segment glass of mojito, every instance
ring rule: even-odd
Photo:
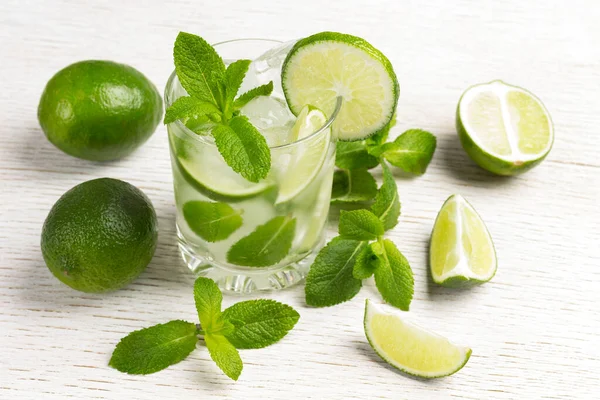
[[[329,208],[336,146],[332,126],[342,104],[342,99],[337,96],[326,114],[308,105],[295,115],[290,111],[282,88],[281,67],[294,42],[284,43],[272,40],[247,39],[229,41],[213,45],[226,66],[240,59],[252,60],[240,86],[239,94],[273,81],[273,89],[270,94],[254,98],[239,109],[265,138],[270,151],[271,165],[267,177],[252,183],[231,168],[221,154],[213,136],[207,131],[212,124],[205,118],[184,118],[167,124],[172,164],[179,248],[186,264],[195,274],[212,278],[222,289],[239,293],[286,288],[302,280],[324,241],[324,230]],[[186,93],[175,71],[169,79],[165,92],[165,101],[167,109]]]

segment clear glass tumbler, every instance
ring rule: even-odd
[[[271,169],[268,177],[257,183],[249,182],[230,168],[220,154],[210,134],[197,127],[191,130],[193,121],[168,123],[168,131],[173,174],[174,191],[177,210],[176,219],[179,247],[185,263],[195,274],[212,278],[223,290],[241,293],[286,288],[299,282],[304,278],[317,252],[324,245],[324,230],[329,209],[335,154],[335,138],[331,126],[340,107],[341,100],[325,125],[313,133],[291,143],[286,140],[295,119],[287,107],[281,86],[281,67],[286,55],[293,44],[261,39],[246,39],[224,42],[214,46],[227,64],[239,59],[253,60],[239,93],[270,81],[275,84],[272,96],[256,98],[241,110],[268,140],[271,154]],[[229,235],[215,234],[208,238],[200,224],[207,223],[207,214],[217,209],[221,218],[232,218],[239,227]],[[241,249],[249,249],[247,264],[239,253],[233,261],[229,254],[232,247],[261,228],[274,237],[257,241],[255,247],[247,248],[254,240],[245,240]],[[168,108],[177,98],[187,95],[174,72],[168,82],[165,92],[165,103]],[[283,258],[271,265],[263,260],[258,267],[253,259],[259,254],[265,259],[269,259],[269,253],[280,253],[289,247]]]

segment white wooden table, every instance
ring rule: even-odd
[[[77,399],[334,398],[466,398],[473,399],[598,398],[599,394],[600,333],[600,156],[600,4],[595,0],[476,1],[328,1],[153,1],[1,0],[0,15],[0,399]],[[412,126],[427,129],[438,135],[438,150],[426,175],[417,179],[397,177],[404,211],[400,223],[390,235],[412,264],[416,281],[411,312],[420,323],[474,349],[468,366],[452,377],[434,381],[413,380],[394,371],[373,354],[362,332],[364,298],[381,299],[370,282],[353,301],[334,307],[314,310],[305,306],[302,287],[266,296],[293,304],[302,316],[296,328],[281,343],[263,350],[243,351],[244,371],[236,384],[220,373],[205,351],[197,350],[184,362],[151,376],[128,376],[106,366],[115,344],[130,331],[176,318],[193,319],[192,279],[180,260],[175,243],[173,194],[165,128],[161,125],[149,142],[133,155],[121,161],[102,164],[82,161],[63,154],[46,141],[37,122],[36,109],[44,84],[58,69],[82,59],[108,59],[130,64],[143,72],[162,90],[172,67],[172,43],[179,30],[197,33],[213,42],[240,37],[296,38],[327,29],[363,36],[389,56],[400,79],[401,93],[395,135]],[[82,181],[105,176],[123,179],[141,188],[151,199],[159,216],[160,234],[156,256],[141,277],[125,289],[106,295],[80,294],[57,281],[44,265],[39,246],[41,226],[48,211],[62,193]],[[455,107],[460,94],[469,85],[498,78],[530,89],[544,101],[554,120],[557,139],[547,161],[529,173],[512,179],[492,176],[474,165],[461,149],[454,128]],[[434,218],[445,198],[459,192],[471,201],[486,221],[497,247],[500,269],[491,283],[460,292],[433,286],[427,275],[426,249]],[[239,299],[227,296],[227,306]]]

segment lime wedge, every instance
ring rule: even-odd
[[[501,175],[513,175],[527,171],[541,162],[548,154],[551,149],[554,138],[553,127],[549,113],[541,101],[532,93],[524,89],[498,81],[472,86],[464,92],[458,104],[456,120],[457,129],[463,148],[476,163],[488,171]]]
[[[463,368],[469,359],[472,352],[470,348],[458,346],[452,343],[447,339],[439,335],[424,329],[404,319],[403,315],[409,314],[399,312],[389,313],[367,299],[365,308],[364,327],[366,336],[371,346],[379,356],[391,365],[408,374],[424,378],[436,378],[451,375]]]
[[[341,108],[334,122],[334,129],[340,140],[349,141],[361,140],[372,135],[386,126],[393,116],[399,96],[399,85],[391,64],[383,54],[363,39],[350,35],[332,32],[322,32],[298,41],[290,51],[282,67],[282,84],[285,96],[291,111],[297,116],[305,105],[311,104],[323,110],[330,117],[335,109],[338,95],[343,98]]]
[[[312,137],[308,137],[319,131],[327,121],[326,115],[320,110],[312,106],[305,106],[298,115],[296,122],[290,133],[290,140],[295,142],[300,140],[304,140],[290,147],[290,153],[280,155],[279,160],[278,171],[284,171],[283,175],[279,177],[279,193],[276,203],[283,203],[292,199],[308,186],[318,174],[323,164],[328,152],[331,141],[331,127],[326,127],[327,132],[321,132]]]
[[[433,281],[444,286],[453,287],[471,286],[489,281],[495,274],[497,267],[496,253],[491,237],[484,223],[473,207],[461,195],[452,195],[446,200],[437,216],[432,233],[430,245],[430,265]]]

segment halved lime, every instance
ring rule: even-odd
[[[434,282],[445,286],[454,287],[469,286],[489,281],[495,274],[497,267],[496,253],[491,236],[481,218],[472,206],[461,195],[452,195],[446,200],[437,216],[432,233],[430,245],[430,268]]]
[[[554,138],[553,127],[549,113],[541,101],[532,93],[522,88],[510,85],[498,80],[471,87],[464,92],[458,104],[456,119],[457,130],[463,147],[470,157],[485,170],[501,175],[513,175],[527,171],[541,162],[548,154],[551,149]]]
[[[332,32],[322,32],[300,40],[296,43],[287,56],[282,68],[282,84],[285,96],[291,111],[297,116],[305,105],[311,104],[323,110],[327,116],[331,116],[336,106],[337,96],[343,97],[342,105],[334,123],[334,129],[340,140],[349,141],[361,140],[374,134],[386,126],[395,112],[399,95],[399,85],[390,61],[379,51],[363,39],[350,35]]]
[[[392,313],[384,310],[367,299],[365,309],[364,324],[365,334],[371,346],[375,352],[391,365],[408,374],[424,378],[438,378],[453,374],[462,369],[469,359],[472,352],[470,348],[459,346],[452,343],[446,338],[422,328],[417,325],[406,320],[402,315],[408,314],[397,311]]]
[[[307,104],[301,111],[290,133],[290,140],[294,142],[306,138],[304,142],[298,143],[290,147],[290,153],[279,154],[278,169],[284,173],[279,177],[279,194],[275,203],[283,203],[292,199],[310,184],[318,174],[327,155],[331,139],[331,127],[325,128],[328,132],[320,132],[315,137],[307,138],[324,126],[327,121],[326,115],[320,110]]]

